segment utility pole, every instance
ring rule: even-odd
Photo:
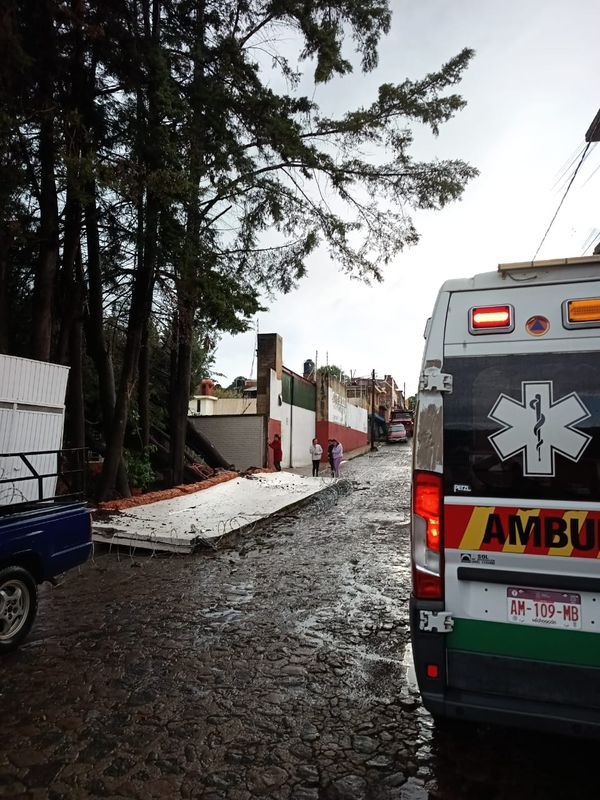
[[[370,451],[376,451],[375,440],[375,417],[374,419],[375,411],[375,371],[373,368],[371,379],[371,444]]]

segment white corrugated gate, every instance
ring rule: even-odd
[[[0,355],[0,453],[4,454],[51,450],[61,449],[64,423],[64,401],[69,371],[68,367],[4,355]],[[37,480],[0,484],[0,505],[38,499],[39,494]],[[20,458],[0,458],[0,479],[25,477],[31,472]],[[35,470],[41,474],[57,471],[57,455],[33,456],[30,461]],[[53,496],[57,478],[46,478],[43,487],[43,497]]]

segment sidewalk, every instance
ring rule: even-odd
[[[276,473],[259,473],[246,477],[239,477],[197,492],[110,513],[104,512],[101,520],[93,522],[93,540],[98,543],[119,545],[155,551],[190,553],[204,544],[215,546],[223,536],[243,529],[269,517],[285,508],[301,503],[336,483],[327,474],[327,469],[323,477],[313,478],[300,471],[295,470]]]

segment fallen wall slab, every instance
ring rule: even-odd
[[[124,509],[108,518],[93,523],[93,538],[95,542],[127,546],[157,551],[190,553],[202,545],[215,545],[225,535],[242,530],[272,516],[283,509],[307,500],[335,483],[331,478],[313,478],[285,472],[273,473],[259,473],[246,477],[239,477],[191,494],[181,495],[141,506]]]

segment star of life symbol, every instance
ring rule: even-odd
[[[555,476],[555,458],[557,453],[577,463],[592,437],[576,429],[576,424],[590,417],[590,413],[574,391],[554,402],[552,381],[522,382],[521,402],[503,393],[498,398],[488,417],[504,427],[488,437],[502,462],[520,453],[523,457],[523,474],[528,477]]]

